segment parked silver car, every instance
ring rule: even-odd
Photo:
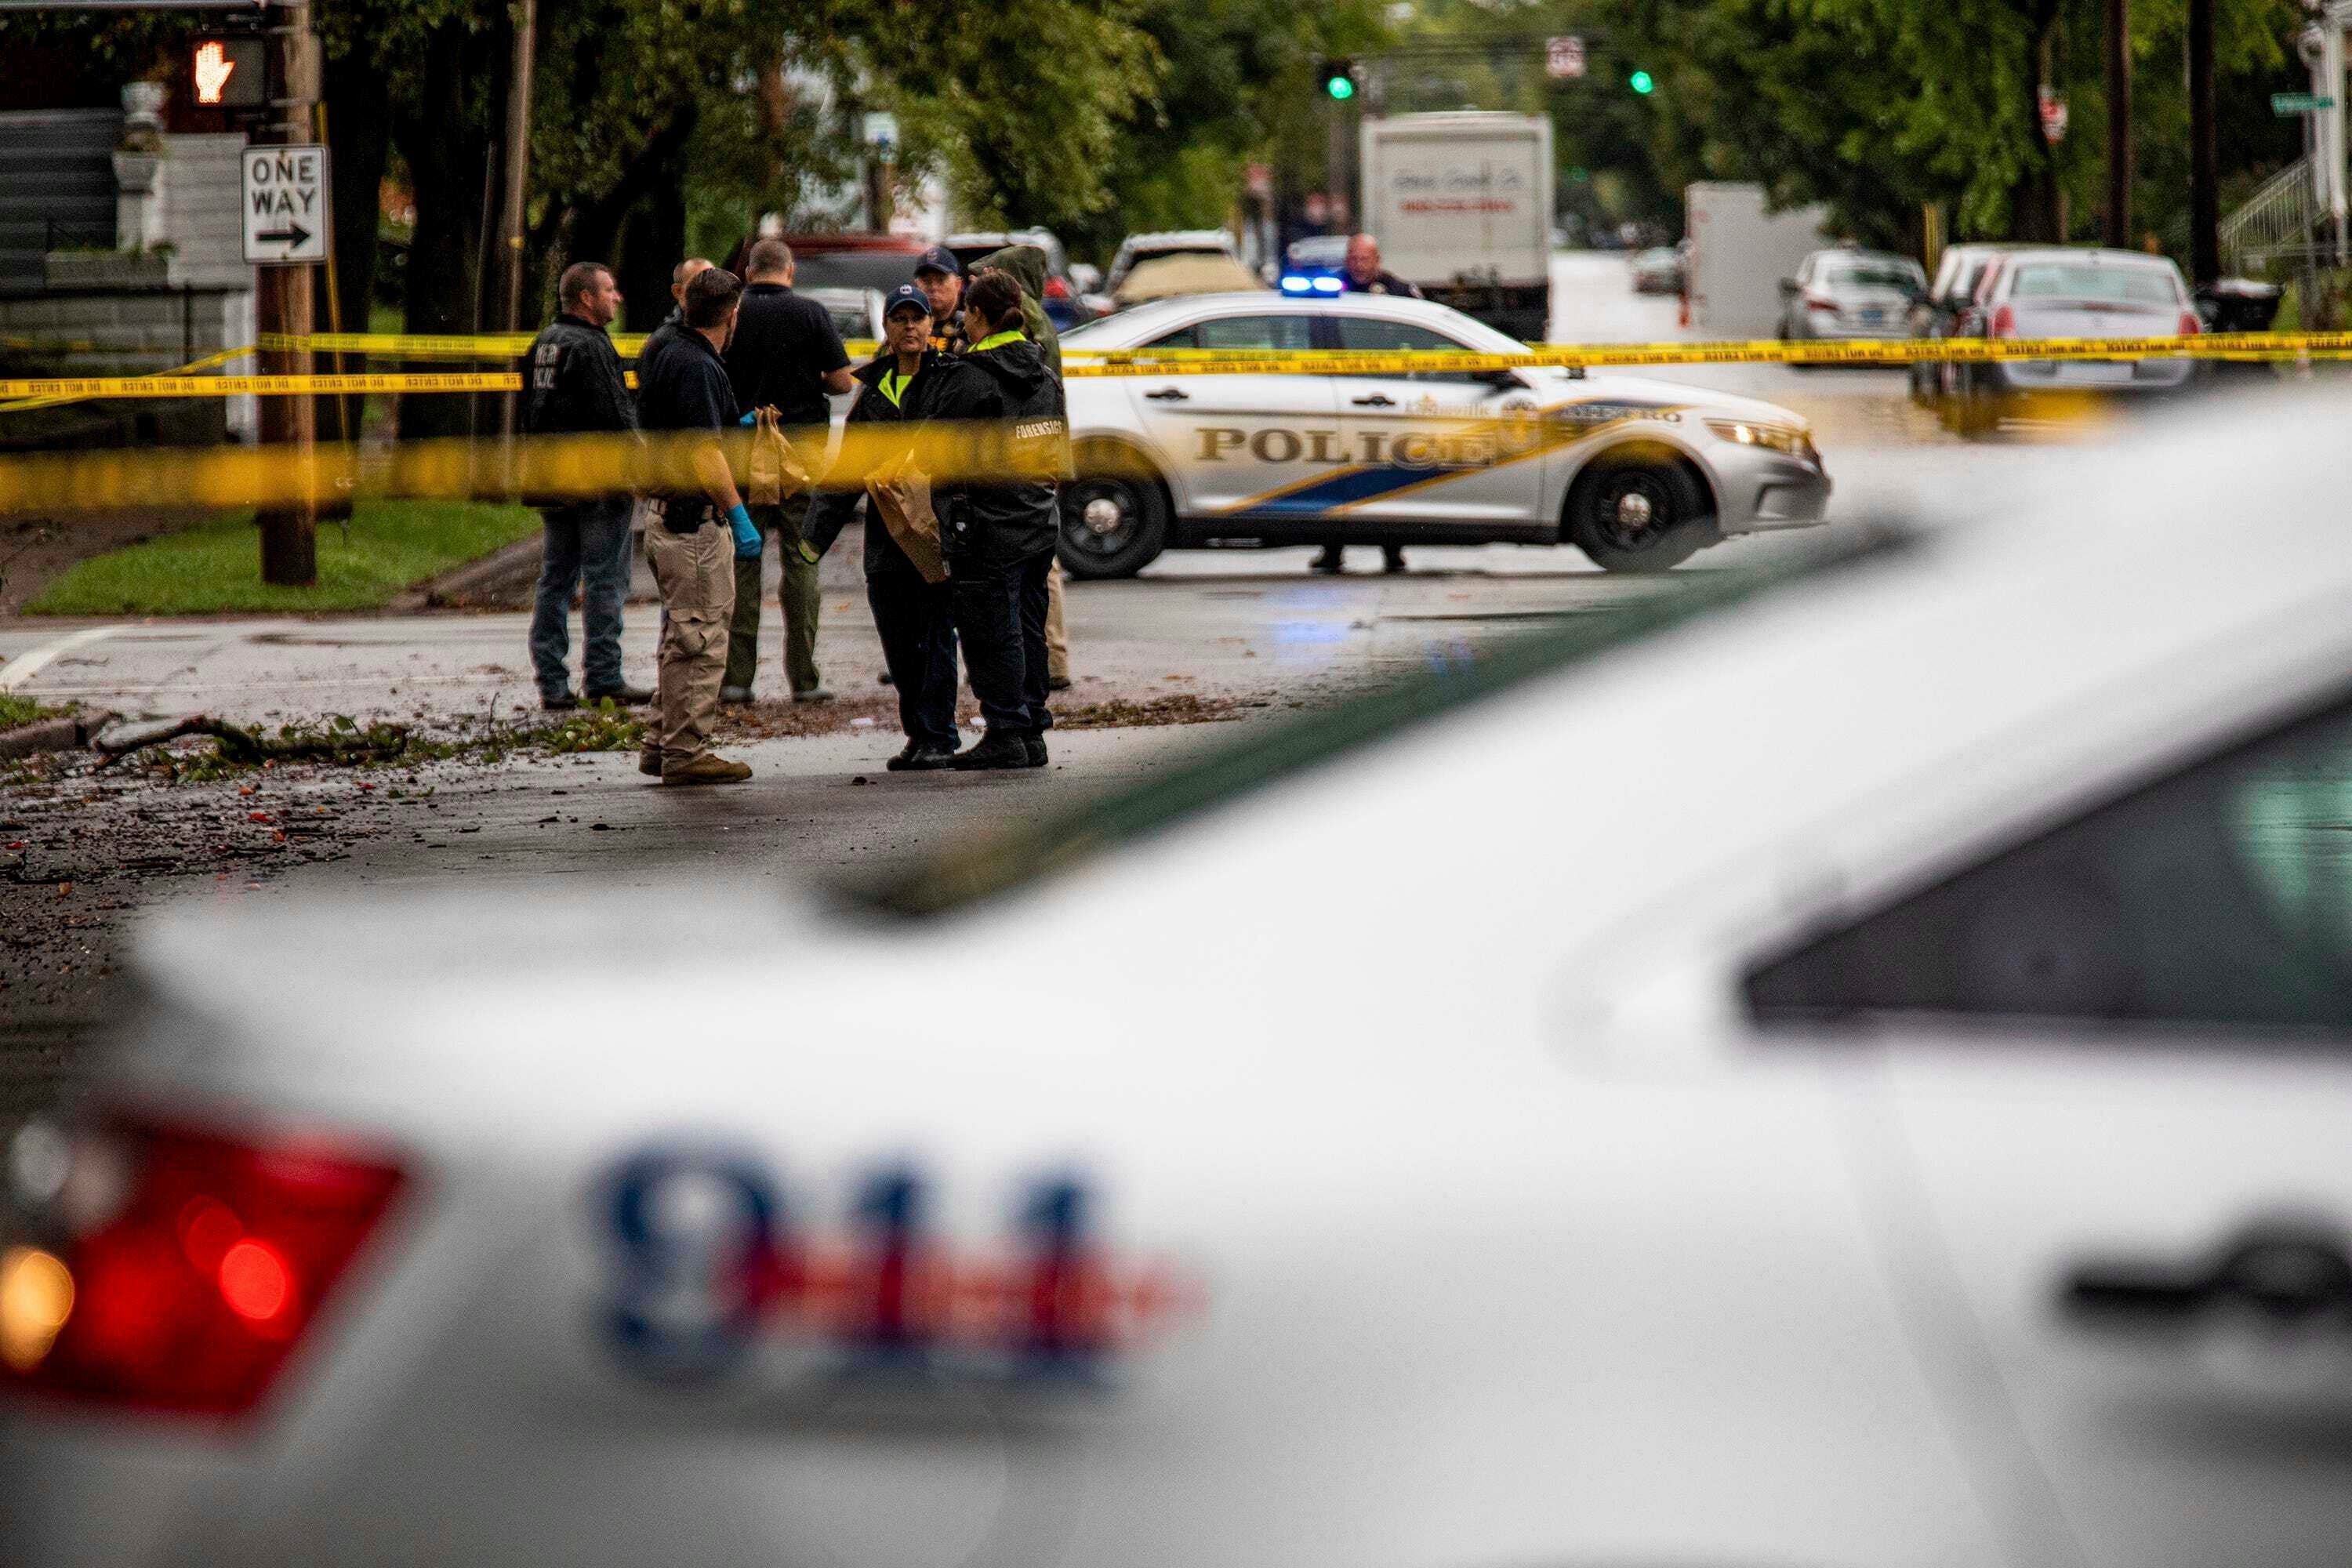
[[[1792,278],[1781,279],[1784,308],[1779,334],[1784,341],[1895,339],[1907,335],[1907,314],[1913,301],[1927,290],[1925,270],[1909,258],[1843,247],[1812,252]]]
[[[2177,265],[2168,258],[2127,250],[2047,248],[2019,251],[1998,259],[1952,334],[2005,340],[2191,337],[2203,330],[2191,294]],[[1989,433],[2004,418],[2028,411],[2035,401],[2065,395],[2107,396],[2178,392],[2194,379],[2196,362],[2185,359],[2022,360],[1952,366],[1954,393],[1942,411],[1947,423],[1965,436]]]

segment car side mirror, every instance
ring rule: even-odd
[[[1793,299],[1800,291],[1800,284],[1792,278],[1783,278],[1779,280],[1779,291],[1783,299]]]

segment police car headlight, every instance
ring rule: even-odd
[[[1817,464],[1820,457],[1805,429],[1739,421],[1709,419],[1705,423],[1718,438],[1736,445],[1762,447]]]

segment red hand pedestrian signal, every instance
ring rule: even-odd
[[[268,100],[266,67],[267,40],[257,35],[205,37],[194,42],[192,58],[193,104],[209,109],[245,109],[264,107]]]
[[[236,63],[228,58],[224,45],[219,40],[207,40],[197,47],[194,63],[194,77],[198,104],[215,107],[221,103],[225,88],[236,68]]]

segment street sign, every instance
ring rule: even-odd
[[[299,144],[280,146],[247,146],[241,159],[241,194],[244,258],[249,263],[266,265],[317,263],[326,260],[329,249],[328,192],[329,152],[324,145]]]
[[[896,150],[899,139],[898,126],[895,114],[887,111],[867,111],[863,115],[862,138],[864,143],[887,156]]]
[[[1580,36],[1570,35],[1551,37],[1547,41],[1546,53],[1547,74],[1554,79],[1580,79],[1586,75],[1586,56],[1584,41]]]
[[[2282,117],[2332,110],[2336,102],[2333,97],[2304,93],[2279,93],[2271,95],[2270,103],[2274,114]]]

